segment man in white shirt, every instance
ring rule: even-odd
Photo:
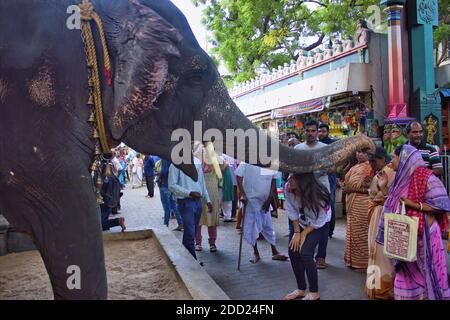
[[[256,240],[257,242],[260,232],[271,245],[272,251],[272,260],[278,260],[285,261],[288,257],[279,253],[275,245],[276,239],[275,232],[272,225],[272,219],[270,211],[270,205],[272,197],[276,195],[276,191],[275,187],[278,174],[277,172],[251,165],[241,162],[236,171],[237,181],[241,194],[241,200],[244,204],[244,220],[243,225],[244,239],[254,247],[254,255],[250,262],[257,263],[260,259],[260,255],[258,250]]]
[[[198,178],[197,183],[179,169],[172,164],[169,169],[168,183],[168,187],[177,201],[179,211],[182,217],[183,223],[183,245],[185,246],[195,259],[197,259],[195,251],[195,236],[200,220],[202,212],[202,204],[201,199],[203,198],[207,205],[210,213],[213,209],[206,187],[202,167],[200,160],[194,157],[194,164],[198,174]]]

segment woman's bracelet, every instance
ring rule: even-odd
[[[419,201],[420,209],[419,209],[421,213],[423,210],[423,204],[420,202]]]
[[[301,233],[301,231],[294,231],[294,233]]]

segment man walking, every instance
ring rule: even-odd
[[[331,202],[330,200],[332,214],[331,219],[329,226],[329,233],[328,235],[331,240],[333,235],[335,227],[335,208],[336,194],[337,176],[335,170],[330,170],[328,173],[328,178],[330,186],[330,190]],[[329,126],[324,123],[319,125],[318,133],[319,141],[327,145],[331,144],[337,141],[337,139],[331,138],[329,136]]]
[[[280,254],[275,246],[276,240],[275,232],[272,225],[272,219],[270,211],[270,204],[273,196],[277,196],[275,186],[278,174],[274,171],[258,167],[244,163],[241,163],[236,171],[237,181],[241,195],[241,200],[244,205],[244,218],[243,225],[244,239],[253,246],[254,251],[254,255],[250,262],[255,264],[260,260],[260,256],[256,242],[260,234],[271,244],[272,254],[272,259],[283,261],[287,260],[287,256]]]
[[[318,135],[319,123],[315,120],[308,120],[305,124],[305,139],[306,141],[295,146],[295,149],[303,150],[318,149],[322,148],[326,146],[326,144],[318,141]],[[318,269],[325,269],[327,266],[325,260],[329,234],[329,227],[331,218],[331,214],[329,219],[323,228],[323,234],[319,243],[318,252],[316,256],[316,264]],[[314,172],[316,179],[326,187],[330,192],[330,183],[328,177],[328,170],[322,169]],[[331,168],[330,171],[335,170],[334,168]]]
[[[195,259],[197,259],[195,251],[195,237],[202,213],[202,204],[201,199],[203,198],[207,204],[209,212],[212,212],[213,208],[206,188],[202,167],[200,160],[195,157],[193,157],[194,163],[198,176],[197,183],[183,172],[172,164],[169,169],[168,187],[177,200],[178,208],[182,217],[184,230],[183,235],[183,244]]]
[[[158,178],[158,184],[160,192],[160,197],[164,212],[164,224],[168,227],[169,225],[170,215],[172,211],[175,215],[178,225],[173,231],[183,231],[183,221],[181,216],[176,202],[172,193],[169,189],[168,184],[169,169],[172,163],[169,160],[161,159],[160,166],[160,170]]]

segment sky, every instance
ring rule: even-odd
[[[206,27],[201,23],[202,7],[196,7],[192,4],[191,0],[171,0],[183,13],[186,17],[195,36],[201,47],[207,52],[207,43],[206,39],[207,31]]]

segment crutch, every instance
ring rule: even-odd
[[[239,249],[238,264],[237,270],[240,271],[241,258],[242,250],[243,238],[244,230],[244,226],[245,212],[246,206],[244,203],[242,210],[241,226],[240,241]]]

